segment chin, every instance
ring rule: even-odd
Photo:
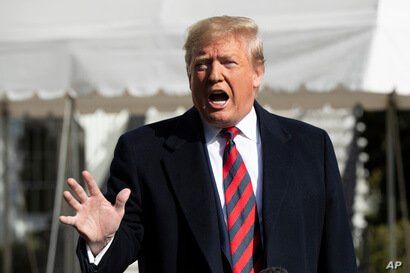
[[[207,108],[207,106],[198,107],[196,106],[197,110],[201,113],[202,117],[210,124],[213,126],[220,128],[224,128],[232,126],[234,126],[238,123],[233,119],[232,115],[233,117],[232,109],[224,109],[220,110],[212,109]]]
[[[212,125],[219,128],[224,128],[234,126],[238,123],[229,118],[221,116],[222,115],[212,115],[212,114],[207,116],[206,120]]]

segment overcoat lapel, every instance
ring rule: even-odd
[[[169,151],[163,158],[162,162],[177,200],[192,232],[203,254],[206,258],[213,273],[222,271],[223,267],[221,258],[217,211],[210,173],[207,168],[203,142],[202,124],[198,112],[193,108],[184,115],[172,135],[166,140],[165,144]],[[265,110],[255,101],[255,108],[258,118],[262,145],[263,179],[262,213],[263,219],[263,237],[266,256],[267,266],[275,266],[275,246],[274,237],[275,227],[278,223],[278,217],[289,192],[289,185],[291,181],[291,168],[293,155],[292,138],[285,128],[281,127],[276,117]]]
[[[262,210],[263,222],[263,235],[264,245],[268,267],[275,265],[275,258],[273,255],[275,247],[274,234],[276,225],[278,225],[278,216],[283,208],[283,204],[286,200],[290,182],[293,151],[291,136],[285,129],[280,126],[276,116],[269,113],[265,110],[255,101],[255,109],[258,116],[262,146],[263,176]]]
[[[166,140],[165,144],[169,151],[163,158],[163,164],[174,193],[188,224],[200,248],[207,260],[213,273],[219,273],[223,270],[221,257],[216,203],[212,186],[212,182],[208,168],[202,142],[203,140],[202,124],[198,112],[192,107],[183,117],[172,135]]]

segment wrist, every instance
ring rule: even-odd
[[[88,242],[88,245],[93,255],[96,256],[110,243],[114,236],[114,234],[106,237],[105,237],[103,241],[93,242]]]

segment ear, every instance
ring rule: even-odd
[[[253,87],[256,89],[258,89],[260,86],[262,82],[265,71],[265,67],[263,63],[259,64],[255,64],[254,66],[253,81]]]
[[[188,66],[187,65],[186,70],[189,84],[190,91],[191,89],[192,91],[191,86],[191,74]]]

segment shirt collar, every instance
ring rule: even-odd
[[[249,139],[255,142],[259,141],[258,140],[258,133],[257,116],[254,108],[252,105],[251,111],[235,126],[240,130],[240,134]],[[221,129],[214,126],[209,123],[201,117],[204,129],[204,134],[206,143],[209,143],[215,140],[221,130]]]

